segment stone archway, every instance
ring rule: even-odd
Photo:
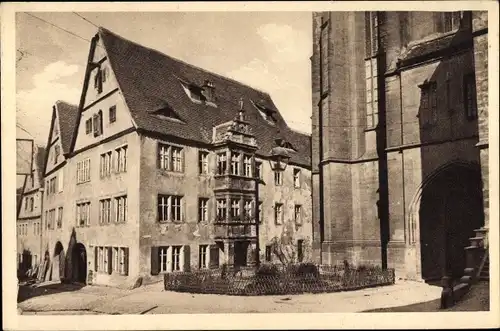
[[[72,259],[71,257],[72,265],[72,279],[79,283],[86,283],[87,271],[87,254],[85,246],[81,243],[76,243],[72,250]]]
[[[429,281],[438,279],[445,275],[460,277],[463,273],[465,266],[465,253],[464,248],[469,245],[469,238],[474,236],[474,230],[484,225],[484,214],[482,202],[482,189],[481,174],[477,165],[457,162],[452,162],[438,169],[423,182],[412,205],[408,227],[409,244],[415,246],[416,259],[417,265],[416,270],[422,279]]]
[[[63,246],[60,241],[57,241],[55,245],[53,257],[52,262],[52,280],[63,280],[64,276],[65,256],[65,254]]]

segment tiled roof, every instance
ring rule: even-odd
[[[64,154],[69,153],[73,136],[75,131],[75,128],[78,116],[78,107],[63,101],[57,101],[56,105],[58,112],[59,123],[60,129],[60,137],[62,148]]]
[[[274,139],[279,135],[292,144],[297,151],[291,158],[291,162],[305,166],[310,166],[310,136],[292,130],[287,125],[268,94],[236,81],[194,66],[123,38],[104,28],[99,28],[99,35],[107,52],[111,66],[121,89],[134,121],[139,129],[160,134],[165,134],[209,144],[212,138],[212,128],[219,124],[232,120],[239,111],[239,99],[243,98],[245,114],[253,129],[259,146],[258,155],[267,156],[274,145]],[[215,85],[216,107],[192,101],[182,87],[181,81],[201,86],[207,79]],[[266,107],[275,111],[276,125],[269,124],[254,106],[251,101],[265,104]],[[167,107],[185,122],[160,118],[150,113]]]
[[[429,55],[438,53],[443,52],[451,48],[460,47],[472,41],[470,33],[466,30],[459,30],[458,32],[440,36],[436,38],[436,37],[417,43],[413,45],[409,45],[408,50],[401,56],[400,61],[403,63],[408,62],[414,59]]]

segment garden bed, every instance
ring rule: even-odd
[[[165,274],[164,279],[165,290],[180,292],[212,294],[238,295],[243,296],[296,294],[309,293],[322,293],[355,290],[371,287],[395,284],[394,269],[384,269],[374,266],[353,267],[345,266],[320,266],[312,264],[300,264],[298,265],[263,265],[253,273],[236,273],[232,270],[225,268],[214,270],[201,270],[197,271]]]

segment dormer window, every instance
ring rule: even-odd
[[[183,89],[192,102],[200,104],[204,104],[209,105],[213,107],[218,107],[215,103],[216,98],[215,95],[215,86],[210,80],[206,80],[202,87],[193,83],[189,83],[179,78],[180,82]]]
[[[259,112],[262,117],[270,124],[275,125],[276,123],[276,119],[274,118],[275,110],[270,108],[269,107],[265,105],[263,101],[257,102],[255,102],[251,101],[254,106]]]
[[[174,112],[171,108],[167,107],[166,107],[164,108],[163,108],[153,112],[152,114],[162,119],[172,120],[184,123],[184,121],[178,116],[176,112]]]
[[[215,102],[215,88],[214,84],[210,81],[209,80],[205,80],[203,87],[202,85],[202,90],[201,92],[203,96],[207,102]]]

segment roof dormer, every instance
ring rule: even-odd
[[[262,117],[271,125],[275,125],[277,121],[274,117],[274,115],[276,112],[275,110],[271,108],[262,100],[255,102],[252,99],[251,101],[254,106],[259,112]]]

